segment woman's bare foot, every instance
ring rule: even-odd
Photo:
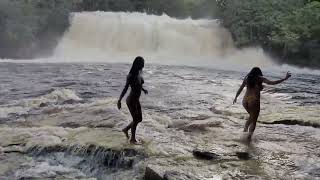
[[[136,145],[141,145],[143,143],[140,141],[135,140],[137,139],[131,139],[130,142],[131,144]]]
[[[128,140],[129,138],[128,130],[124,129],[122,130],[125,135]]]

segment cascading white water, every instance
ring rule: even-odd
[[[138,55],[145,57],[150,62],[170,64],[205,65],[213,62],[217,63],[228,62],[232,64],[237,63],[252,65],[271,64],[270,59],[264,55],[262,49],[253,48],[245,50],[238,50],[234,47],[232,39],[228,31],[220,26],[218,20],[198,20],[186,19],[182,20],[169,17],[165,15],[160,16],[150,15],[143,13],[126,13],[122,12],[118,13],[110,12],[81,12],[73,14],[72,19],[71,26],[62,39],[55,52],[55,57],[67,59],[65,61],[105,61],[128,62]]]

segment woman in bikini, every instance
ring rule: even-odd
[[[128,132],[131,128],[131,134],[130,143],[135,144],[139,143],[137,142],[136,137],[135,138],[137,125],[142,121],[142,114],[141,107],[139,99],[140,99],[141,91],[148,95],[148,91],[143,88],[144,81],[141,75],[142,70],[144,67],[144,60],[141,56],[137,56],[134,61],[130,71],[127,77],[126,84],[121,94],[117,104],[119,110],[120,108],[121,110],[121,101],[130,86],[131,87],[131,91],[126,100],[126,103],[133,119],[131,123],[126,127],[122,130],[125,134],[129,140],[129,136]]]
[[[245,78],[237,93],[233,102],[234,103],[236,103],[238,97],[246,85],[247,89],[244,97],[242,102],[243,106],[249,114],[249,119],[245,122],[244,132],[247,132],[249,128],[249,131],[248,140],[251,140],[252,135],[255,129],[260,110],[260,91],[262,91],[263,87],[262,83],[270,84],[268,85],[273,85],[278,84],[288,79],[292,75],[288,72],[287,71],[286,77],[282,79],[275,81],[271,81],[263,77],[262,71],[261,71],[259,67],[254,67]]]

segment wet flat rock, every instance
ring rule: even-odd
[[[143,151],[144,146],[132,146],[128,144],[122,132],[115,130],[105,128],[103,129],[95,129],[82,127],[73,129],[72,128],[52,127],[44,127],[22,128],[8,128],[0,128],[1,141],[0,143],[1,151],[7,152],[6,151],[10,152],[19,150],[19,152],[26,152],[31,149],[35,147],[41,150],[50,149],[54,151],[58,149],[65,149],[69,147],[75,146],[80,147],[86,147],[90,145],[98,147],[105,147],[113,150],[136,149],[139,151]]]
[[[154,165],[149,165],[146,167],[145,176],[145,180],[200,180],[200,179],[190,174],[173,170],[168,170],[168,168],[160,166]]]
[[[0,130],[1,143],[0,141],[0,161],[5,165],[0,165],[0,179],[86,179],[91,176],[98,176],[98,173],[102,172],[107,175],[110,172],[132,169],[135,164],[143,160],[145,156],[142,146],[133,146],[128,144],[122,132],[110,129],[80,128],[44,127],[18,128],[2,127]],[[14,162],[22,159],[24,164]],[[2,178],[9,174],[10,178]],[[13,159],[17,156],[17,160]]]
[[[160,166],[150,165],[149,165],[146,167],[145,174],[145,179],[148,180],[163,180],[164,178],[165,172],[164,168],[163,170]]]

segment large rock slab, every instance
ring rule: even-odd
[[[181,170],[176,169],[168,167],[153,165],[149,165],[146,167],[145,176],[145,180],[199,180],[201,179],[197,177],[192,175],[191,173],[185,172],[181,172]]]

